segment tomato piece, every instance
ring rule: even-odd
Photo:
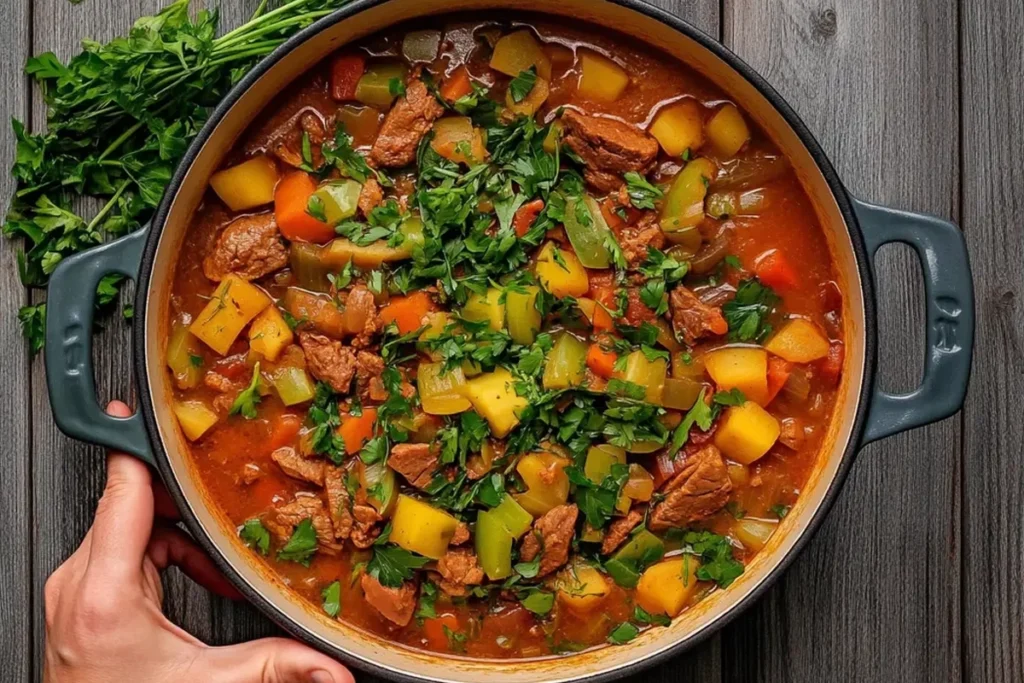
[[[840,342],[836,341],[831,343],[828,354],[826,357],[817,361],[818,366],[822,380],[831,386],[837,385],[841,374],[845,353],[844,345]]]
[[[513,225],[516,235],[521,238],[525,236],[543,209],[544,207],[544,201],[540,199],[536,199],[521,206],[515,213],[513,219]]]
[[[356,87],[365,70],[366,60],[364,56],[359,54],[346,54],[335,58],[331,67],[331,95],[337,101],[350,101],[355,99]]]
[[[771,403],[788,380],[793,368],[793,364],[781,358],[770,356],[768,360],[767,373],[767,386],[768,392],[767,399],[767,403]]]

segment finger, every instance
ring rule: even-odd
[[[90,551],[90,569],[94,566],[108,575],[111,580],[119,581],[132,571],[137,572],[147,547],[152,527],[154,508],[151,474],[147,466],[135,458],[124,454],[110,453],[107,460],[107,480],[105,489],[98,506],[92,530],[92,541]],[[112,401],[107,408],[108,413],[115,416],[125,417],[131,414],[128,406],[118,401]]]
[[[158,526],[153,530],[148,549],[148,555],[159,571],[171,565],[177,566],[193,581],[218,595],[231,599],[243,599],[242,595],[227,580],[217,569],[213,562],[195,543],[187,534],[177,528]]]
[[[156,479],[153,484],[155,511],[156,516],[165,519],[176,521],[182,519],[176,505],[162,482]]]
[[[268,638],[232,646],[211,648],[204,652],[198,671],[208,680],[253,683],[354,683],[354,677],[345,667],[333,659],[296,641],[280,638]]]

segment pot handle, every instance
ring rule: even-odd
[[[96,398],[92,352],[93,321],[97,285],[104,275],[116,272],[137,281],[142,254],[149,230],[148,224],[141,229],[121,238],[63,260],[52,274],[48,288],[45,343],[45,365],[50,404],[58,427],[68,436],[131,454],[152,465],[154,460],[141,414],[137,412],[128,418],[113,417],[105,413]]]
[[[903,242],[914,248],[921,261],[924,278],[926,305],[926,339],[927,351],[923,380],[918,388],[908,394],[892,395],[875,386],[862,441],[863,445],[899,432],[922,426],[950,416],[962,407],[969,380],[975,323],[973,285],[966,245],[962,232],[952,223],[938,218],[874,205],[854,199],[854,209],[864,235],[869,258],[873,264],[876,252],[881,245],[892,242]]]

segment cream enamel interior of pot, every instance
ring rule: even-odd
[[[819,508],[838,470],[851,433],[865,367],[865,311],[862,286],[852,245],[835,199],[806,148],[782,117],[750,83],[703,46],[655,19],[603,0],[523,1],[457,0],[429,5],[418,0],[392,0],[362,11],[322,32],[283,58],[240,98],[201,151],[173,202],[157,251],[145,319],[146,349],[150,396],[154,406],[160,435],[175,477],[201,526],[240,577],[286,618],[308,633],[310,637],[359,659],[408,677],[472,683],[486,679],[497,682],[566,681],[614,672],[702,634],[758,587],[794,546]],[[516,11],[536,11],[569,16],[639,37],[708,76],[764,128],[793,163],[816,208],[827,233],[844,291],[846,355],[842,389],[826,445],[798,502],[769,543],[729,589],[716,592],[677,619],[670,627],[652,629],[626,646],[607,647],[566,657],[527,661],[469,660],[410,650],[326,617],[309,608],[239,544],[233,530],[210,503],[189,464],[185,442],[167,405],[172,391],[163,361],[171,273],[189,218],[202,196],[210,175],[253,117],[293,79],[345,43],[418,15],[466,10],[502,11],[512,5]]]

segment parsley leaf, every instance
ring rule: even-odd
[[[742,406],[746,401],[746,397],[740,389],[735,387],[728,391],[714,393],[713,402],[718,405],[725,406]]]
[[[270,537],[269,533],[258,518],[252,518],[245,521],[240,529],[239,534],[241,539],[246,545],[259,551],[262,555],[266,556],[269,550],[270,541]]]
[[[633,621],[643,625],[647,625],[666,626],[670,625],[672,620],[667,615],[659,613],[653,615],[637,604],[634,609]]]
[[[333,618],[337,616],[340,611],[341,604],[341,585],[339,581],[334,581],[321,591],[321,596],[323,600],[322,607],[325,613]]]
[[[663,191],[649,182],[643,176],[636,172],[632,171],[627,173],[623,176],[626,181],[627,192],[630,198],[632,205],[638,209],[648,209],[652,210],[656,208],[654,200],[659,199],[664,195]]]
[[[535,66],[531,66],[528,70],[520,71],[518,75],[511,80],[508,87],[513,102],[520,103],[528,96],[533,89],[536,82],[537,75]]]
[[[696,424],[702,431],[706,431],[710,428],[714,418],[714,411],[704,400],[706,389],[702,389],[693,405],[676,428],[668,454],[670,458],[674,457],[686,442],[691,428]]]
[[[31,353],[35,354],[42,350],[45,343],[45,326],[46,304],[42,303],[37,305],[21,307],[18,313],[18,319],[21,326],[23,336],[28,341]]]
[[[248,387],[241,392],[236,398],[232,404],[229,411],[229,415],[241,414],[246,419],[252,419],[256,418],[257,414],[256,406],[260,403],[261,398],[258,392],[258,387],[260,380],[260,363],[258,362],[254,365],[252,379]]]
[[[317,549],[317,540],[316,533],[310,518],[305,518],[297,525],[287,543],[278,551],[277,559],[283,561],[293,561],[308,567],[311,559]]]
[[[781,520],[785,518],[788,514],[790,510],[790,506],[785,505],[781,504],[776,504],[771,506],[770,511],[777,517]]]
[[[430,561],[428,558],[412,553],[396,545],[382,544],[374,544],[373,555],[367,566],[367,573],[385,587],[396,588],[400,587],[403,582],[412,578],[416,569],[420,569]],[[377,542],[386,537],[383,532]],[[385,531],[390,531],[390,525]]]
[[[723,304],[722,313],[728,324],[728,337],[730,341],[753,342],[761,342],[771,333],[772,327],[767,321],[767,317],[771,314],[780,300],[772,289],[764,285],[755,277],[740,282],[733,300]]]
[[[437,616],[435,606],[436,599],[438,594],[437,586],[432,581],[425,581],[421,587],[415,614],[416,619],[434,618]]]
[[[639,635],[639,628],[631,623],[627,622],[623,622],[613,629],[610,633],[607,639],[609,643],[617,645],[625,644],[631,641]]]
[[[714,581],[722,588],[726,588],[737,578],[743,574],[744,568],[742,563],[734,559],[732,546],[727,538],[708,531],[688,531],[683,536],[683,542],[691,549],[693,553],[701,557],[701,565],[696,574],[699,580]]]
[[[551,592],[535,588],[526,591],[520,595],[520,602],[524,608],[531,612],[540,616],[547,615],[553,607],[555,595]]]
[[[611,472],[598,484],[590,480],[579,467],[573,466],[566,467],[564,471],[572,483],[576,485],[575,499],[587,522],[595,529],[602,529],[613,515],[622,487],[628,479],[628,467],[621,463],[616,463],[611,466]]]
[[[394,77],[389,80],[388,85],[389,94],[393,97],[400,97],[405,95],[406,91],[405,83],[399,78]]]

